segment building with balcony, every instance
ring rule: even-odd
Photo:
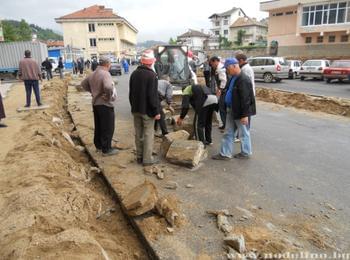
[[[254,45],[264,45],[267,39],[267,28],[268,28],[267,24],[260,22],[253,18],[245,17],[241,17],[236,20],[230,27],[230,36],[229,41],[233,42],[233,43],[237,42],[238,38],[239,31],[241,30],[243,31],[242,38],[242,44],[243,46]]]
[[[208,38],[209,40],[209,35],[204,33],[203,31],[199,31],[190,29],[185,33],[177,37],[177,42],[180,44],[188,46],[192,51],[200,51],[204,49],[205,42]]]
[[[57,23],[62,24],[63,32],[64,45],[73,48],[82,49],[85,58],[97,57],[101,55],[107,55],[114,56],[119,58],[124,57],[130,58],[136,56],[136,39],[138,31],[135,27],[124,18],[114,13],[112,9],[98,5],[94,5],[64,16],[55,19]]]
[[[274,41],[278,43],[278,55],[303,58],[328,58],[332,59],[350,57],[350,1],[332,0],[301,0],[297,1],[291,0],[274,0],[260,3],[261,11],[269,12],[268,35],[268,43]]]
[[[229,39],[230,37],[230,27],[238,18],[242,17],[246,17],[246,15],[242,9],[234,7],[234,8],[222,13],[216,13],[212,14],[209,18],[211,21],[211,29],[210,29],[213,35],[217,37],[221,36]]]

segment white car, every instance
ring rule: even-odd
[[[301,67],[300,72],[300,79],[303,80],[306,78],[320,79],[323,80],[324,78],[323,73],[325,68],[328,68],[330,65],[330,61],[328,60],[306,60]]]
[[[298,60],[287,60],[287,64],[289,65],[289,77],[290,79],[294,79],[298,77],[299,77],[300,71],[302,65],[302,61]]]

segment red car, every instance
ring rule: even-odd
[[[335,60],[337,61],[333,61],[333,62],[329,68],[324,69],[323,75],[324,73],[324,78],[326,79],[327,83],[329,83],[334,79],[336,79],[341,82],[344,80],[350,80],[350,60]]]

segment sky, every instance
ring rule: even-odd
[[[175,38],[179,35],[191,29],[199,30],[204,29],[206,32],[210,27],[209,16],[214,13],[220,13],[228,10],[234,7],[240,7],[248,16],[260,19],[266,17],[267,13],[259,12],[259,0],[170,0],[79,0],[0,0],[0,19],[13,19],[17,20],[24,19],[28,22],[36,24],[42,27],[51,29],[62,32],[61,26],[55,22],[55,18],[74,12],[86,7],[96,4],[105,6],[109,8],[113,8],[113,12],[125,18],[138,29],[138,41],[155,40],[168,41],[171,37]]]

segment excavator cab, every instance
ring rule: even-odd
[[[165,75],[169,76],[170,82],[173,86],[182,88],[187,86],[191,84],[191,74],[189,66],[187,54],[188,54],[188,47],[179,45],[163,45],[155,48],[154,52],[156,57],[155,70],[159,78]]]

